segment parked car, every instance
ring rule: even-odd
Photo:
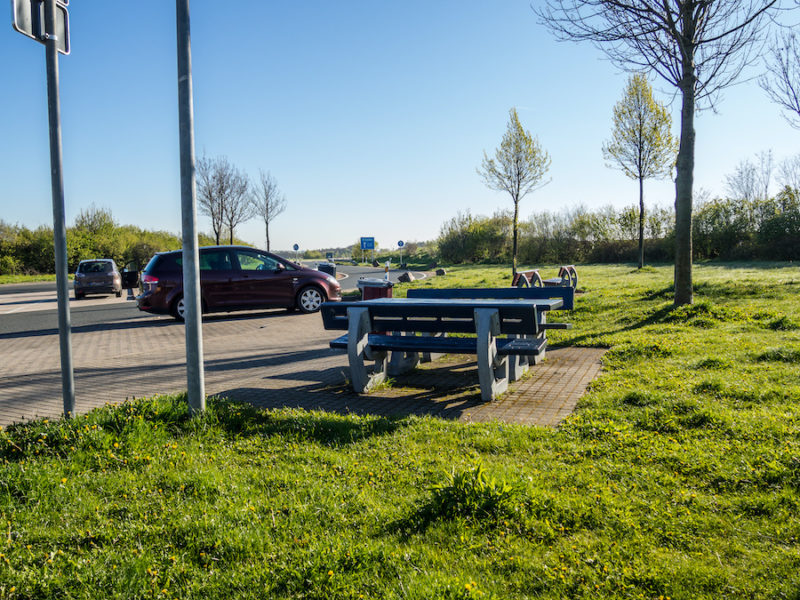
[[[202,312],[223,312],[280,307],[309,313],[318,311],[323,301],[341,301],[341,288],[335,277],[297,264],[265,251],[243,246],[213,246],[199,249]],[[185,315],[182,280],[182,250],[155,254],[142,272],[141,279],[142,293],[136,298],[139,310],[158,314],[170,314],[182,321]]]
[[[75,272],[73,287],[75,299],[82,299],[88,294],[115,294],[119,298],[122,294],[121,276],[114,261],[110,259],[81,260]]]

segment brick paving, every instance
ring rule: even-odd
[[[206,393],[248,402],[267,408],[296,407],[346,413],[402,416],[416,414],[470,422],[497,420],[554,427],[573,410],[590,381],[600,373],[603,349],[570,348],[550,349],[543,363],[532,368],[524,379],[511,385],[508,392],[492,403],[481,402],[474,357],[450,356],[422,366],[409,374],[396,378],[390,387],[361,397],[347,387],[347,355],[329,350],[328,343],[337,333],[324,330],[319,316],[271,311],[256,313],[207,317],[203,324]],[[75,328],[72,335],[77,412],[81,413],[110,402],[186,390],[184,327],[169,318],[152,318]],[[50,330],[30,333],[0,335],[0,425],[38,417],[56,418],[62,414],[61,383],[58,336]]]

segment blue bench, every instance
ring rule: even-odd
[[[509,288],[419,288],[409,289],[407,293],[409,298],[468,299],[492,299],[547,300],[556,299],[561,301],[561,305],[553,310],[572,310],[574,306],[574,299],[575,289],[571,287],[511,287]],[[512,357],[510,365],[511,381],[517,380],[528,370],[530,363],[537,364],[545,358],[546,338],[546,330],[553,329],[567,329],[572,326],[567,323],[547,323],[547,311],[541,311],[538,318],[539,331],[535,335],[545,341],[540,352],[530,357],[522,355]],[[423,358],[429,361],[432,357],[427,356]],[[528,338],[532,334],[525,334]]]
[[[547,339],[539,335],[542,315],[546,310],[560,306],[562,301],[558,299],[513,299],[431,297],[427,298],[386,298],[347,303],[324,303],[320,311],[326,329],[348,331],[329,343],[333,349],[347,349],[352,387],[356,392],[363,393],[382,382],[387,373],[398,374],[416,366],[420,353],[476,354],[482,398],[488,402],[507,389],[511,373],[508,357],[513,356],[536,357],[545,351]],[[475,334],[469,337],[446,337],[451,334]],[[375,362],[369,370],[368,361]]]

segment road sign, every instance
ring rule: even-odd
[[[400,239],[397,243],[398,247],[401,248],[404,246],[404,242],[401,240]]]
[[[299,249],[299,245],[295,243],[293,246],[293,249],[296,253]]]
[[[374,237],[360,237],[361,247],[362,250],[375,250],[375,242]]]
[[[15,30],[43,44],[47,43],[46,38],[44,14],[45,4],[42,0],[12,0],[12,25]],[[70,53],[69,34],[69,21],[67,7],[68,1],[56,0],[56,28],[55,35],[57,39],[57,48],[59,53],[66,55]]]

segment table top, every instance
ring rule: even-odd
[[[407,306],[452,306],[482,308],[525,306],[535,307],[539,311],[559,309],[563,304],[563,299],[559,298],[541,299],[477,299],[443,298],[377,298],[368,300],[363,300],[353,303],[354,306],[379,306],[389,304],[395,304]]]

